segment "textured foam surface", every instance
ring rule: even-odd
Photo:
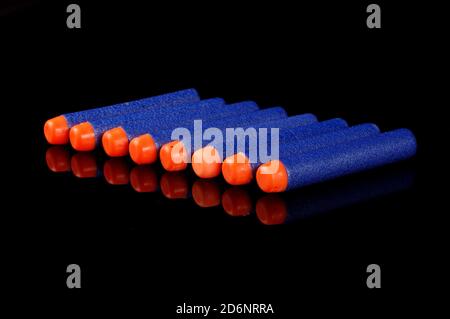
[[[299,157],[294,155],[287,158],[282,161],[288,173],[288,190],[328,180],[391,163],[406,159],[416,154],[416,140],[412,132],[406,129],[399,129],[370,137],[361,139],[350,142],[319,149],[315,151],[305,153]]]
[[[246,136],[244,140],[238,139],[236,135],[234,138],[226,138],[227,134],[227,127],[219,128],[224,139],[223,140],[219,139],[214,140],[209,143],[203,143],[203,145],[195,145],[191,142],[191,153],[209,144],[218,150],[222,150],[222,154],[218,154],[222,159],[229,154],[224,154],[226,151],[230,153],[229,155],[234,154],[238,148],[242,143],[239,142],[249,141],[251,139],[258,141],[258,130],[262,128],[268,128],[268,141],[270,141],[270,128],[292,128],[307,127],[314,124],[317,119],[314,115],[308,113],[287,118],[275,119],[269,119],[265,120],[261,119],[253,123],[248,122],[242,123],[242,126],[237,125],[228,128],[235,128],[247,131]],[[338,119],[340,120],[336,120],[336,125],[347,125],[345,121]],[[305,131],[305,135],[312,134],[313,130],[307,129]],[[255,130],[247,130],[252,127]]]
[[[379,134],[379,130],[376,125],[371,123],[358,125],[348,128],[342,127],[338,125],[336,127],[337,131],[333,131],[333,126],[335,122],[331,122],[332,126],[326,125],[322,128],[321,125],[311,126],[311,128],[317,129],[318,135],[307,138],[303,138],[303,134],[301,134],[294,139],[285,139],[284,134],[280,136],[279,159],[282,160],[290,156],[298,156],[301,154],[322,148],[340,144],[367,137],[374,135]],[[259,160],[257,163],[251,163],[252,169],[254,174],[255,170],[262,164]]]
[[[89,122],[92,126],[94,128],[95,136],[97,143],[100,142],[101,137],[104,132],[110,129],[124,125],[134,126],[135,131],[146,132],[145,128],[152,124],[155,128],[170,127],[177,123],[181,123],[191,118],[206,116],[208,114],[220,114],[225,103],[223,99],[219,98],[213,98],[190,104],[183,104],[174,106],[169,109],[164,106],[156,106],[145,111],[107,118],[102,118],[90,121]]]
[[[246,101],[227,105],[220,108],[208,107],[199,108],[189,112],[189,113],[179,117],[175,120],[163,125],[149,121],[138,121],[132,122],[128,121],[122,124],[121,126],[125,131],[129,140],[141,135],[148,133],[152,135],[161,130],[170,131],[178,127],[184,127],[190,129],[192,134],[193,128],[193,119],[199,119],[203,120],[203,123],[210,126],[218,125],[223,121],[227,120],[228,122],[233,123],[233,119],[237,117],[247,118],[251,118],[252,114],[259,110],[258,105],[252,101]],[[163,134],[162,135],[167,136],[167,134]],[[284,109],[283,112],[285,114]]]
[[[228,127],[235,127],[245,125],[250,125],[273,120],[276,120],[287,117],[287,112],[281,107],[274,107],[247,114],[241,114],[224,118],[216,119],[208,119],[202,121],[202,130],[215,127],[222,130]],[[172,139],[172,129],[171,129],[150,133],[157,147],[159,147],[166,143],[170,142]],[[193,120],[182,123],[180,126],[189,130],[193,135],[194,129],[194,123]],[[315,117],[311,115],[302,117],[305,122],[313,121]],[[193,143],[193,139],[191,139],[191,143]]]
[[[289,143],[296,141],[300,141],[317,135],[331,132],[347,128],[348,126],[346,122],[342,119],[337,118],[317,123],[308,123],[308,125],[299,125],[283,119],[278,121],[268,123],[258,128],[280,128],[279,129],[279,152],[282,152],[282,148],[286,149],[290,148]],[[237,139],[226,141],[226,145],[227,157],[240,152],[244,153],[253,163],[257,163],[265,159],[260,157],[262,153],[266,157],[272,154],[273,141],[272,143],[272,133],[270,129],[267,129],[267,151],[260,149],[260,144],[258,138],[261,138],[257,131],[249,132],[249,140],[251,139],[259,142],[255,144],[250,143],[243,145],[242,140],[240,144]],[[257,153],[258,157],[254,157]]]
[[[71,127],[82,122],[90,121],[102,118],[113,117],[129,113],[138,112],[155,107],[160,107],[169,108],[169,107],[182,104],[193,103],[200,101],[197,91],[193,89],[184,90],[175,92],[152,97],[142,99],[113,105],[86,110],[78,112],[64,114],[70,128]]]

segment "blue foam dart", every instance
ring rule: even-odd
[[[193,119],[211,119],[218,120],[224,118],[236,116],[243,114],[250,114],[258,110],[258,106],[255,102],[249,101],[231,104],[223,107],[219,107],[213,103],[203,103],[207,100],[199,102],[200,106],[196,107],[189,106],[187,111],[183,112],[177,119],[173,119],[173,115],[161,116],[152,120],[155,117],[148,117],[144,120],[128,121],[121,123],[118,127],[105,131],[102,138],[102,144],[105,151],[109,156],[124,156],[128,154],[129,150],[129,141],[134,138],[149,132],[157,132],[161,130],[171,130],[178,127],[182,127],[187,123],[191,123]]]
[[[115,128],[126,123],[147,123],[148,126],[151,122],[156,127],[163,127],[178,122],[182,122],[193,116],[205,116],[208,114],[220,113],[222,110],[221,106],[225,104],[224,100],[219,98],[214,98],[194,103],[177,105],[173,106],[169,109],[165,106],[157,106],[149,108],[144,111],[124,114],[119,116],[95,119],[75,125],[70,131],[70,141],[73,148],[79,151],[90,151],[100,144],[102,135],[106,131]]]
[[[270,159],[279,159],[282,160],[287,157],[294,155],[298,156],[304,153],[325,147],[331,146],[374,135],[379,133],[378,127],[374,124],[363,124],[352,127],[339,130],[305,139],[302,134],[293,138],[290,137],[286,138],[284,132],[280,137],[278,158],[273,157],[278,155],[271,153]],[[263,163],[269,160],[268,157],[265,161],[258,156],[256,161],[251,161],[248,147],[244,152],[241,152],[228,157],[224,161],[222,167],[222,173],[225,180],[232,185],[242,185],[250,183],[254,178],[257,168]]]
[[[198,102],[200,99],[195,89],[188,89],[171,93],[118,104],[71,113],[68,113],[58,116],[47,121],[44,126],[44,134],[47,140],[51,144],[67,144],[69,141],[69,129],[74,126],[83,122],[89,121],[102,118],[117,116],[123,114],[142,111],[157,106],[163,106],[167,108],[175,105]]]
[[[146,134],[143,134],[132,139],[130,143],[129,149],[131,157],[137,164],[147,164],[155,162],[157,158],[157,154],[161,146],[173,140],[172,136],[178,133],[191,136],[197,132],[203,135],[203,128],[209,128],[213,127],[220,128],[234,127],[250,123],[266,122],[270,120],[285,118],[288,116],[282,107],[274,107],[255,112],[230,116],[225,118],[213,119],[209,119],[196,122],[191,120],[180,124],[178,130],[173,130],[178,127],[173,127],[167,130],[157,131],[151,128],[148,129]],[[311,114],[302,117],[304,123],[316,121],[316,117]]]
[[[258,169],[256,176],[257,182],[260,188],[266,192],[279,192],[317,183],[395,162],[406,159],[416,154],[416,140],[412,132],[406,129],[399,129],[375,136],[324,148],[303,154],[299,157],[294,155],[279,161],[272,161],[262,165]]]
[[[243,129],[237,131],[237,134],[227,134],[224,131],[223,136],[228,135],[225,141],[215,140],[203,148],[195,150],[192,156],[192,167],[197,176],[204,178],[211,178],[220,175],[223,158],[227,155],[235,154],[239,152],[244,152],[248,148],[252,154],[251,159],[256,161],[256,157],[264,157],[272,151],[259,147],[260,144],[271,148],[271,144],[275,142],[283,143],[290,140],[304,138],[348,127],[347,124],[343,119],[337,119],[306,125],[297,125],[285,119],[283,119],[266,123],[261,123],[247,128],[247,134],[245,134]],[[272,136],[272,128],[279,128],[279,139],[276,139],[276,135]],[[263,141],[266,136],[266,142]]]

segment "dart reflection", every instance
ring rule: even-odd
[[[193,183],[192,190],[192,195],[193,199],[197,205],[204,208],[213,207],[220,205],[221,201],[221,190],[219,185],[217,181],[213,180],[206,180],[198,179]]]
[[[408,168],[401,168],[397,167],[395,170],[389,169],[380,170],[379,172],[371,172],[369,176],[359,176],[350,180],[340,181],[333,183],[304,189],[289,193],[281,194],[267,194],[258,199],[256,206],[256,214],[258,218],[263,224],[272,225],[287,223],[307,218],[341,208],[398,192],[410,188],[413,184],[414,178],[414,174],[412,170]]]
[[[256,206],[256,214],[261,223],[268,225],[276,225],[285,223],[288,215],[288,211],[286,201],[277,194],[269,194],[262,197],[257,201]]]
[[[70,157],[71,151],[65,147],[54,146],[48,148],[45,154],[45,159],[49,170],[56,173],[72,171],[73,175],[79,178],[92,178],[104,176],[106,182],[111,185],[125,185],[130,183],[132,188],[137,192],[142,193],[156,192],[160,188],[163,196],[169,199],[188,199],[192,193],[192,200],[200,207],[204,208],[221,206],[228,215],[236,217],[250,215],[255,209],[257,218],[263,225],[275,225],[284,224],[314,216],[327,212],[401,191],[409,188],[413,185],[414,171],[411,167],[398,165],[394,167],[388,167],[358,175],[300,189],[295,191],[278,194],[265,194],[261,196],[261,192],[256,192],[256,187],[245,187],[239,186],[225,187],[222,180],[200,179],[196,178],[193,182],[191,191],[192,176],[187,171],[175,172],[164,172],[159,180],[160,172],[157,166],[151,165],[136,166],[131,169],[127,158],[110,158],[105,161],[102,169],[97,158],[99,154],[95,152],[77,152]],[[253,200],[260,195],[254,208]]]
[[[231,216],[245,216],[249,215],[252,211],[253,206],[251,197],[249,193],[244,187],[230,187],[223,193],[222,198],[222,206],[225,212]]]
[[[67,172],[71,171],[70,156],[70,152],[67,148],[60,146],[53,146],[48,148],[46,152],[46,157],[45,155],[47,165],[50,170],[56,173],[61,172]]]
[[[71,158],[71,167],[73,175],[79,178],[93,178],[97,177],[99,173],[97,163],[96,156],[92,153],[84,152],[80,152],[74,154]]]
[[[105,179],[109,184],[114,185],[125,185],[129,183],[130,175],[130,169],[128,164],[126,160],[120,156],[116,158],[112,158],[105,161],[103,168],[103,174]]]
[[[185,172],[166,172],[161,176],[160,185],[161,191],[166,198],[171,199],[185,199],[189,197],[189,183]]]
[[[158,190],[159,186],[157,173],[155,167],[151,165],[139,165],[141,166],[136,166],[131,170],[130,177],[130,181],[131,185],[136,192],[144,193],[147,192],[154,192]]]

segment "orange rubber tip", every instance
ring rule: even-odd
[[[97,176],[97,166],[96,159],[94,155],[90,153],[77,153],[72,156],[71,161],[71,168],[74,175],[79,178],[92,178]]]
[[[55,117],[46,121],[44,125],[44,135],[49,144],[60,145],[69,143],[69,127],[66,119],[62,114],[61,116]]]
[[[49,169],[54,172],[67,172],[71,170],[70,163],[70,152],[66,148],[59,146],[53,146],[48,148],[46,152],[46,162]]]
[[[129,183],[129,168],[125,160],[120,158],[113,158],[106,161],[103,168],[103,172],[105,179],[109,184],[114,185],[125,185]]]
[[[186,149],[181,141],[173,141],[166,144],[161,147],[160,152],[160,159],[161,163],[165,170],[170,171],[179,171],[187,169],[187,153]]]
[[[162,175],[160,182],[161,191],[166,198],[173,199],[184,199],[188,197],[189,188],[187,179],[184,173],[180,172],[167,172]]]
[[[284,166],[281,161],[277,160],[272,160],[260,166],[257,171],[256,176],[257,183],[260,188],[265,192],[270,193],[281,192],[285,191],[288,185],[288,175],[286,170]]]
[[[287,217],[287,208],[284,200],[275,194],[270,194],[258,199],[256,206],[256,214],[261,223],[268,225],[274,225],[283,224]]]
[[[246,216],[250,214],[252,210],[252,201],[247,191],[241,188],[237,187],[232,187],[224,192],[222,196],[222,206],[226,213],[232,216]]]
[[[145,192],[154,192],[158,190],[158,179],[154,167],[150,166],[137,166],[132,169],[130,175],[130,179],[131,185],[136,192],[144,193]]]
[[[112,157],[119,157],[128,155],[129,147],[129,142],[128,137],[124,129],[120,127],[116,127],[105,132],[102,137],[102,144],[106,154]]]
[[[206,146],[194,152],[192,156],[192,167],[196,175],[202,178],[211,178],[219,176],[221,172],[221,165],[222,161],[218,151],[212,146]]]
[[[145,134],[138,137],[132,139],[129,145],[129,152],[130,156],[135,163],[140,164],[150,164],[156,162],[157,158],[157,150],[155,142],[150,134]]]
[[[192,189],[192,196],[196,204],[201,207],[205,208],[219,206],[221,199],[220,189],[216,182],[205,180],[198,180],[193,183]]]
[[[239,153],[228,157],[223,161],[222,168],[222,173],[224,178],[229,184],[234,185],[242,185],[247,184],[251,182],[253,178],[252,169],[249,159],[243,153]]]
[[[73,148],[78,151],[89,151],[94,150],[96,146],[96,142],[94,130],[93,126],[88,122],[84,122],[74,126],[70,130],[70,142]]]

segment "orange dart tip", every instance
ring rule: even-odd
[[[145,134],[138,137],[133,138],[129,144],[129,152],[130,156],[135,163],[140,164],[150,164],[156,162],[157,158],[157,149],[156,144],[150,134]]]
[[[158,180],[157,175],[153,167],[149,166],[137,166],[132,169],[130,175],[130,179],[131,185],[136,192],[155,192],[158,188]]]
[[[96,142],[94,130],[93,126],[88,122],[84,122],[74,126],[70,130],[70,142],[73,148],[78,151],[89,151],[94,150],[96,146]]]
[[[105,179],[109,184],[114,185],[125,185],[129,183],[129,168],[126,162],[123,159],[116,158],[106,161],[103,168],[103,172]]]
[[[197,205],[204,208],[217,206],[221,203],[221,198],[220,189],[216,182],[211,181],[203,180],[196,180],[192,187],[192,196],[194,200]]]
[[[97,176],[97,166],[96,159],[94,155],[90,153],[77,153],[72,156],[71,161],[71,168],[74,175],[79,178],[92,178]]]
[[[67,172],[71,170],[70,163],[70,152],[66,148],[59,146],[53,146],[48,148],[46,152],[46,162],[49,169],[54,172]]]
[[[260,166],[257,171],[256,176],[257,183],[260,188],[265,192],[272,193],[278,192],[282,192],[286,190],[288,185],[288,174],[285,167],[280,160],[273,160]]]
[[[44,135],[49,144],[60,145],[69,143],[69,127],[66,119],[63,115],[52,118],[46,121],[44,125]]]
[[[202,178],[211,178],[219,176],[221,171],[221,165],[222,161],[218,151],[212,146],[208,145],[208,146],[202,148],[194,152],[192,156],[192,167],[196,175]]]
[[[162,175],[160,182],[161,191],[166,198],[173,199],[184,199],[188,197],[188,193],[189,189],[187,179],[184,173],[180,172],[167,172]]]
[[[224,192],[222,196],[222,206],[226,213],[232,216],[246,216],[250,214],[252,210],[252,201],[247,191],[241,188],[237,187],[232,187]]]
[[[242,185],[247,184],[251,182],[253,178],[252,167],[248,158],[246,155],[241,152],[228,157],[223,161],[222,168],[222,173],[224,178],[229,184],[234,185]]]
[[[119,157],[128,155],[129,146],[129,142],[128,137],[124,129],[120,127],[116,127],[105,132],[102,137],[102,145],[107,155],[113,157]]]
[[[268,225],[272,225],[283,224],[287,217],[287,208],[284,200],[275,194],[270,194],[258,199],[256,206],[256,214],[258,218],[263,224]]]
[[[165,170],[170,171],[178,171],[185,170],[187,166],[188,159],[187,155],[187,151],[182,141],[173,141],[166,144],[161,147],[160,152],[160,159],[161,163]]]

